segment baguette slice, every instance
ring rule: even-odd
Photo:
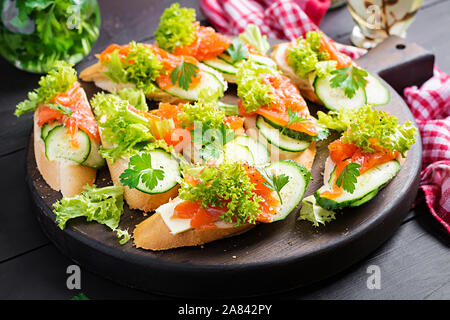
[[[94,82],[96,86],[106,91],[113,93],[125,88],[135,87],[135,85],[131,83],[116,83],[106,77],[104,73],[108,70],[99,61],[83,70],[79,75],[80,79],[86,82]],[[164,92],[154,92],[147,94],[147,99],[168,103],[177,103],[182,101],[181,99],[170,95]]]
[[[282,150],[275,146],[269,143],[259,131],[256,125],[256,114],[245,118],[244,123],[247,135],[259,141],[269,149],[271,156],[271,162],[275,162],[281,160],[292,160],[304,166],[309,170],[311,170],[314,161],[316,150],[316,146],[315,141],[311,142],[308,148],[303,151],[299,152],[290,152]]]
[[[66,197],[71,197],[80,193],[86,184],[92,185],[95,181],[96,177],[96,169],[83,166],[68,160],[62,159],[50,161],[45,154],[45,146],[44,142],[41,138],[41,127],[38,126],[38,114],[37,110],[34,114],[34,120],[33,131],[35,160],[39,171],[44,179],[51,188],[57,191],[61,191],[62,195]]]
[[[277,64],[282,73],[290,79],[299,89],[303,97],[310,101],[318,104],[323,106],[323,104],[317,96],[314,89],[313,85],[309,79],[300,78],[289,65],[286,59],[286,50],[289,49],[290,43],[280,43],[282,44],[275,45],[271,53],[271,57]]]
[[[191,229],[177,234],[172,234],[157,209],[156,213],[139,224],[136,227],[133,233],[134,243],[137,248],[140,248],[157,251],[180,247],[201,245],[208,242],[241,234],[249,230],[255,226],[254,224],[247,224],[236,227],[219,227],[214,229],[202,230]]]

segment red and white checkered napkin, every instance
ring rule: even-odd
[[[450,77],[439,70],[435,68],[433,77],[419,88],[415,87],[406,88],[404,92],[405,99],[412,111],[421,132],[423,148],[423,164],[420,187],[424,192],[426,200],[431,212],[450,234]],[[237,34],[243,32],[248,24],[252,23],[258,25],[263,33],[273,38],[292,40],[297,38],[312,30],[318,30],[318,25],[329,6],[329,0],[201,0],[201,8],[204,14],[216,28],[220,32],[227,34]],[[340,51],[355,59],[366,53],[366,50],[334,42]]]
[[[421,134],[423,148],[421,180],[420,187],[424,192],[425,197],[428,207],[433,215],[446,229],[450,234],[450,76],[441,71],[436,66],[434,69],[434,76],[427,81],[419,88],[415,86],[411,87],[405,88],[404,93],[405,99],[411,110],[415,118]]]

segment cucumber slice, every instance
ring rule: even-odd
[[[344,109],[357,108],[363,105],[367,102],[366,93],[363,88],[358,88],[353,97],[349,99],[345,94],[343,90],[339,88],[332,88],[330,81],[331,75],[327,75],[326,77],[316,77],[316,78],[313,84],[315,92],[317,96],[322,102],[327,109],[339,111],[340,109]]]
[[[266,122],[262,116],[258,116],[256,123],[256,125],[262,135],[266,138],[268,142],[278,147],[279,149],[292,152],[299,152],[304,150],[308,148],[310,144],[310,141],[299,140],[295,139],[283,134],[276,128],[275,128]]]
[[[375,166],[358,177],[355,185],[355,189],[353,193],[350,193],[344,190],[342,195],[334,199],[329,199],[321,196],[321,193],[331,190],[331,185],[327,183],[315,192],[315,197],[319,205],[326,209],[331,210],[341,209],[342,208],[352,206],[358,206],[372,199],[384,185],[390,181],[398,172],[401,168],[400,164],[396,159],[388,162]],[[334,177],[335,172],[334,169],[329,181],[335,181]]]
[[[276,175],[286,174],[289,178],[288,183],[281,189],[280,194],[282,202],[277,208],[277,214],[273,215],[273,222],[285,219],[296,207],[302,199],[311,178],[311,174],[305,167],[298,163],[291,160],[284,160],[270,164],[266,169],[271,171]]]
[[[158,149],[148,153],[151,155],[151,163],[153,169],[160,169],[164,171],[164,177],[162,180],[158,180],[158,184],[151,190],[141,181],[136,188],[138,190],[145,193],[152,194],[158,194],[163,193],[171,189],[177,185],[180,174],[180,170],[179,163],[168,153],[163,150]]]
[[[312,120],[317,123],[318,132],[316,136],[311,136],[303,132],[293,130],[289,128],[285,128],[282,126],[266,118],[262,119],[269,125],[279,130],[280,131],[284,129],[283,134],[297,140],[307,141],[311,141],[314,140],[318,141],[326,139],[329,135],[329,130],[325,127],[321,125],[319,125],[316,119],[312,117]],[[259,116],[257,117],[261,117],[263,116]]]
[[[225,145],[223,150],[224,154],[224,158],[230,160],[234,162],[244,162],[249,164],[250,165],[254,165],[254,158],[252,153],[248,147],[240,144],[234,141],[231,141]]]
[[[390,99],[390,92],[387,87],[383,84],[381,80],[369,73],[366,78],[368,82],[367,83],[365,89],[368,104],[379,105],[385,105],[389,103]]]
[[[50,131],[57,126],[60,126],[61,124],[55,121],[56,122],[49,123],[45,123],[41,128],[41,139],[45,141],[45,139]]]
[[[238,68],[236,67],[232,64],[227,62],[223,59],[217,57],[215,58],[214,58],[202,61],[202,63],[206,64],[206,65],[219,71],[226,74],[236,75]]]
[[[253,138],[249,136],[238,135],[232,142],[240,144],[240,145],[248,147],[253,156],[254,161],[254,165],[259,166],[267,164],[270,160],[270,153],[268,149],[260,142]]]
[[[200,65],[200,70],[203,72],[201,82],[196,86],[187,90],[182,89],[178,86],[173,86],[170,88],[163,91],[171,95],[179,98],[183,100],[192,101],[198,100],[202,89],[213,92],[219,92],[223,95],[227,88],[227,83],[223,79],[222,75],[213,69],[210,68],[205,65]]]
[[[64,159],[73,161],[80,164],[84,162],[89,156],[91,149],[91,145],[89,137],[86,133],[81,130],[78,130],[74,137],[78,143],[78,147],[75,148],[71,143],[71,136],[67,132],[67,127],[60,125],[52,129],[48,134],[45,140],[45,153],[47,158],[51,161],[59,159]]]
[[[99,151],[100,147],[100,143],[91,139],[90,140],[91,146],[91,150],[88,157],[87,158],[81,165],[97,169],[103,167],[106,163],[104,158],[100,155]]]
[[[249,57],[253,60],[257,62],[258,64],[265,65],[277,68],[275,61],[268,57],[254,54],[250,54]]]

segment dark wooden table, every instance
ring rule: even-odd
[[[90,299],[161,299],[166,298],[124,287],[81,269],[81,289],[68,290],[67,285],[67,266],[74,264],[70,259],[62,255],[43,234],[36,220],[33,206],[25,181],[25,152],[32,124],[31,115],[16,118],[12,115],[16,104],[25,98],[27,92],[36,87],[39,76],[22,72],[14,68],[4,60],[0,58],[0,169],[2,174],[0,180],[0,299],[69,299],[82,292]],[[336,276],[311,286],[283,293],[269,298],[330,299],[450,299],[450,239],[443,229],[431,216],[423,204],[410,211],[399,229],[387,242],[365,259]],[[140,41],[151,40],[162,12],[173,1],[163,0],[154,1],[138,0],[99,0],[102,16],[101,34],[93,49],[93,53],[100,51],[113,42],[122,44],[133,40]],[[450,36],[447,29],[450,24],[450,0],[424,0],[415,21],[408,30],[408,39],[435,53],[437,65],[444,71],[450,74]],[[348,43],[353,24],[347,9],[343,7],[326,14],[320,27],[332,38],[343,43]],[[381,278],[381,288],[369,290],[367,284],[372,266],[379,267]],[[178,1],[183,6],[196,8],[200,20],[205,18],[198,9],[199,1],[193,0]],[[77,67],[78,71],[90,64],[94,59],[92,53]]]

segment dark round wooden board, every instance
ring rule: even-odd
[[[82,217],[69,222],[66,230],[60,230],[55,222],[55,217],[52,211],[52,204],[61,198],[61,194],[51,189],[43,179],[36,167],[31,136],[27,158],[27,179],[34,200],[39,210],[37,216],[45,233],[63,253],[88,270],[124,285],[166,295],[190,297],[253,296],[277,292],[309,284],[337,273],[365,257],[387,239],[398,227],[411,206],[418,188],[421,160],[420,136],[410,151],[401,171],[373,200],[362,206],[345,210],[332,222],[325,226],[315,227],[308,221],[297,221],[298,209],[283,221],[259,225],[243,235],[217,241],[200,246],[180,248],[158,252],[136,249],[131,241],[121,247],[114,234],[103,225],[87,222]],[[313,178],[305,195],[309,195],[321,186],[325,159],[328,155],[327,145],[338,137],[335,133],[328,139],[319,143],[312,171]],[[401,123],[414,120],[408,108],[396,91],[389,87],[391,92],[391,103],[381,108],[398,117]],[[132,232],[136,224],[147,218],[139,211],[130,209],[126,206],[119,226]],[[104,168],[98,172],[97,186],[111,185],[108,170]],[[375,55],[369,59],[372,66],[385,64],[385,55]],[[96,90],[92,84],[82,83],[90,97]],[[322,108],[310,104],[310,109],[313,115]],[[232,99],[233,85],[227,99]],[[359,64],[366,67],[362,59]],[[374,65],[374,58],[380,61]]]

